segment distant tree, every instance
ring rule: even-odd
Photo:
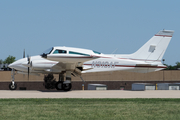
[[[176,62],[176,69],[180,68],[180,62]]]
[[[166,69],[167,70],[176,70],[177,69],[176,66],[174,66],[168,65]]]
[[[9,55],[4,61],[3,63],[6,64],[10,64],[14,62],[15,62],[15,60],[16,58],[12,56]]]
[[[164,70],[178,70],[180,67],[180,62],[176,62],[176,65],[172,66],[172,65],[163,64],[167,66],[168,67]]]
[[[1,60],[0,58],[0,64],[4,63],[3,62],[2,58]]]

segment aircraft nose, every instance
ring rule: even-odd
[[[16,66],[14,65],[16,64],[12,63],[7,66],[10,68],[14,68]]]
[[[26,67],[21,64],[23,63],[28,60],[25,58],[22,59],[18,60],[8,65],[9,68],[21,71],[23,71],[25,68]]]
[[[14,68],[14,69],[18,68],[20,63],[18,62],[20,61],[16,61],[12,63],[7,66],[12,69]]]

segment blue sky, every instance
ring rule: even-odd
[[[16,57],[16,60],[22,58],[24,48],[26,51],[26,55],[28,54],[31,56],[36,55],[53,46],[66,46],[84,48],[95,50],[104,53],[111,53],[118,48],[116,53],[123,54],[129,54],[135,52],[155,34],[161,29],[176,30],[173,37],[164,56],[165,62],[166,64],[173,65],[178,61],[180,61],[180,22],[180,0],[152,0],[148,1],[142,0],[87,0],[30,0],[29,1],[23,0],[15,0],[17,1],[9,0],[0,0],[0,59],[4,59],[11,55]]]

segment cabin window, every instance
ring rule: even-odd
[[[100,52],[94,51],[92,51],[96,54],[102,54]]]
[[[79,55],[90,56],[90,55],[82,53],[69,51],[69,54],[74,54]]]
[[[57,50],[57,49],[52,53],[55,54],[66,54],[68,52],[65,50]]]

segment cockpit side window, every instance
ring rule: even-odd
[[[53,53],[54,54],[66,54],[68,52],[65,50],[60,50],[56,49]]]
[[[69,51],[69,54],[74,54],[79,55],[90,56],[90,55],[82,53],[77,52]]]
[[[94,51],[92,51],[96,54],[102,54],[100,52]]]

